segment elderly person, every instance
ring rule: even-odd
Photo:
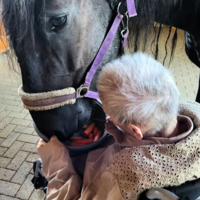
[[[38,146],[38,150],[43,162],[43,170],[45,175],[49,182],[47,193],[47,199],[54,199],[67,200],[74,199],[89,200],[93,199],[98,200],[106,199],[111,200],[133,199],[138,199],[140,193],[147,189],[154,187],[162,187],[179,185],[187,181],[200,177],[200,152],[199,148],[200,140],[200,105],[196,103],[184,103],[179,104],[179,93],[170,72],[166,69],[158,62],[142,53],[125,56],[113,62],[107,64],[100,74],[97,87],[103,106],[104,111],[110,115],[109,121],[106,125],[106,131],[116,139],[111,144],[106,147],[92,151],[88,155],[86,162],[83,182],[76,172],[71,162],[67,149],[54,137],[47,145],[41,140]]]

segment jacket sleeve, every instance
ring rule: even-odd
[[[42,169],[45,176],[48,181],[47,194],[47,200],[57,199],[60,200],[75,200],[79,199],[82,186],[82,181],[75,171],[73,166],[67,149],[66,149],[62,143],[57,140],[53,140],[48,143],[40,148],[38,151],[40,158],[41,156],[42,162]]]
[[[123,200],[123,198],[120,190],[118,181],[111,172],[107,171],[106,171],[100,176],[102,177],[98,178],[92,182],[86,187],[84,192],[82,192],[81,200]]]

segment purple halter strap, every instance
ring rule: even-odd
[[[85,97],[97,99],[99,99],[99,96],[97,92],[90,91],[89,88],[93,78],[99,66],[105,55],[115,36],[119,26],[121,22],[124,17],[124,15],[120,14],[120,13],[118,10],[118,14],[115,19],[112,26],[103,43],[92,65],[90,70],[87,74],[86,76],[85,83],[79,87],[76,94],[76,98]],[[134,0],[123,0],[121,1],[124,2],[126,1],[127,4],[128,14],[127,13],[125,14],[127,17],[127,22],[128,20],[128,16],[129,15],[129,17],[133,17],[137,15],[135,5]],[[123,47],[125,48],[129,32],[127,26],[127,30],[122,30],[127,32],[125,34],[121,33],[124,40]],[[83,95],[81,95],[81,93],[84,89],[88,91]],[[121,4],[120,2],[118,9],[119,10],[120,4]]]
[[[135,6],[134,0],[126,0],[126,2],[127,2],[127,6],[129,17],[133,17],[138,15],[137,14]],[[125,0],[122,0],[124,1],[125,1]]]

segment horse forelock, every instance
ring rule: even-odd
[[[27,54],[30,52],[35,52],[35,45],[36,21],[39,14],[39,12],[36,13],[36,8],[42,10],[41,2],[36,0],[13,0],[2,0],[2,21],[4,25],[6,32],[7,36],[9,36],[10,40],[10,46],[14,49],[16,54],[19,55],[22,50],[26,50]]]

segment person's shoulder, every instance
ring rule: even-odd
[[[188,109],[199,108],[200,110],[200,103],[193,101],[182,101],[179,103],[179,107],[182,108]]]
[[[190,121],[192,122],[187,124],[188,128],[190,123],[191,124],[193,128],[192,127],[191,133],[187,136],[189,137],[184,138],[182,141],[189,144],[191,142],[189,141],[194,141],[195,144],[200,142],[200,108],[200,104],[196,102],[191,102],[187,101],[189,102],[181,102],[179,108],[179,114],[189,119],[188,122]]]
[[[196,102],[189,101],[185,102],[180,102],[179,107],[179,114],[187,116],[191,118],[197,118],[200,122],[200,103]]]

